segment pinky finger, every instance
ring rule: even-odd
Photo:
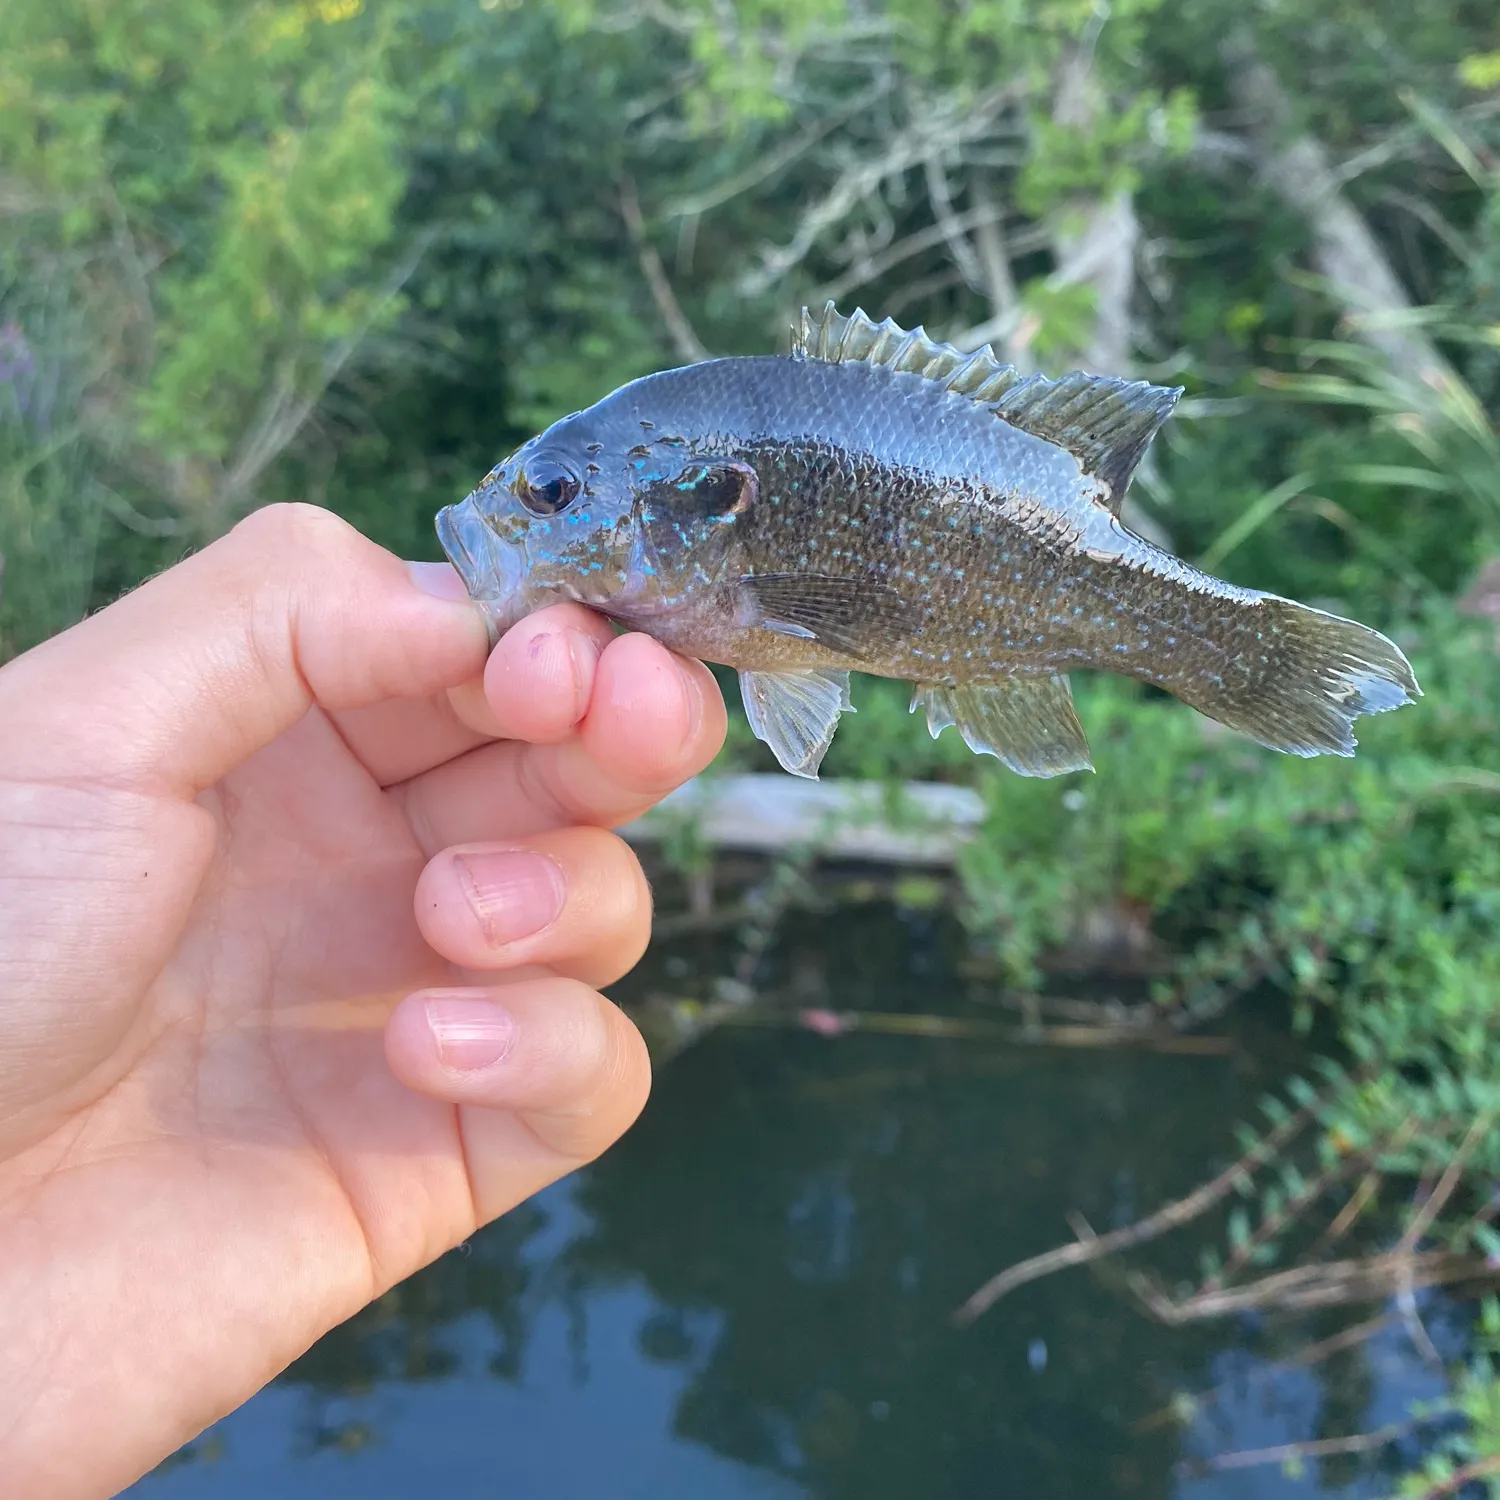
[[[459,1106],[470,1185],[482,1221],[510,1208],[543,1186],[602,1153],[628,1129],[643,1108],[650,1088],[650,1063],[645,1044],[628,1017],[596,991],[575,980],[546,977],[490,989],[464,988],[422,991],[405,999],[391,1016],[385,1034],[386,1056],[395,1075],[415,1092]]]

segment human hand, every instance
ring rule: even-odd
[[[419,590],[457,585],[446,564],[412,571],[325,511],[278,505],[70,631],[0,669],[0,1467],[6,1495],[64,1500],[111,1495],[255,1391],[330,1327],[518,1202],[606,1148],[635,1118],[649,1089],[649,1061],[635,1028],[595,990],[634,964],[648,940],[650,895],[634,856],[606,827],[628,820],[710,761],[724,735],[723,705],[709,672],[570,604],[523,620],[488,654],[483,618],[468,602]]]

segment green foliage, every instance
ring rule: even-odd
[[[1452,1398],[1422,1414],[1437,1418],[1456,1417],[1461,1425],[1451,1425],[1422,1462],[1418,1470],[1403,1477],[1398,1494],[1406,1500],[1431,1500],[1432,1496],[1462,1493],[1466,1479],[1488,1479],[1487,1490],[1493,1496],[1500,1485],[1500,1466],[1495,1459],[1500,1453],[1500,1299],[1489,1295],[1481,1305],[1475,1347],[1465,1367],[1459,1370]]]
[[[0,169],[23,195],[25,244],[33,261],[68,251],[87,254],[92,275],[113,281],[115,298],[134,312],[107,414],[114,440],[202,531],[222,526],[321,395],[336,364],[367,329],[395,313],[385,254],[407,175],[400,149],[400,122],[409,102],[392,85],[392,63],[403,44],[401,8],[382,5],[367,12],[361,0],[264,0],[250,6],[205,0],[171,6],[18,0],[7,7],[7,44],[0,56]]]
[[[1190,90],[1179,89],[1166,99],[1149,89],[1136,95],[1124,107],[1108,111],[1105,117],[1084,127],[1037,110],[1031,121],[1032,149],[1016,184],[1017,204],[1031,214],[1042,214],[1080,193],[1092,196],[1136,191],[1140,184],[1142,166],[1184,154],[1191,147],[1198,114]]]

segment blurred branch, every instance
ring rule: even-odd
[[[931,225],[897,241],[879,253],[859,257],[844,274],[820,286],[810,297],[813,302],[828,298],[837,301],[851,291],[881,277],[906,260],[944,243],[949,230],[976,231],[976,246],[982,242],[982,232],[992,225],[998,226],[1006,216],[1002,207],[986,203],[955,214],[950,226]],[[1011,253],[1023,253],[1040,248],[1048,243],[1049,236],[1044,227],[1034,226],[1013,237],[1010,242]]]
[[[1493,1111],[1482,1111],[1474,1120],[1460,1145],[1450,1159],[1435,1188],[1405,1230],[1397,1249],[1405,1254],[1413,1251],[1426,1233],[1459,1184],[1465,1167],[1471,1156],[1493,1124],[1495,1116]]]
[[[1482,1258],[1442,1249],[1416,1255],[1395,1251],[1315,1265],[1300,1265],[1239,1286],[1173,1299],[1147,1277],[1137,1274],[1131,1284],[1148,1311],[1162,1322],[1174,1327],[1189,1322],[1263,1310],[1306,1311],[1364,1301],[1381,1301],[1421,1288],[1453,1284],[1492,1285],[1500,1275]]]
[[[1355,1152],[1315,1175],[1274,1212],[1268,1212],[1244,1241],[1233,1249],[1220,1271],[1204,1280],[1200,1289],[1203,1293],[1218,1291],[1236,1274],[1250,1264],[1257,1251],[1283,1233],[1295,1219],[1331,1188],[1379,1153],[1382,1148],[1378,1142],[1363,1152]]]
[[[996,321],[1007,320],[1012,324],[1011,330],[1002,338],[1002,357],[1019,365],[1024,357],[1026,341],[1013,338],[1014,327],[1020,320],[1022,306],[1010,259],[1021,246],[1007,242],[1004,231],[1004,218],[993,198],[989,173],[977,169],[971,173],[969,184],[970,198],[980,216],[974,227],[974,242],[980,263],[984,287]]]
[[[1467,1486],[1491,1475],[1500,1474],[1500,1453],[1491,1455],[1458,1468],[1445,1479],[1422,1491],[1414,1500],[1447,1500],[1463,1491]]]
[[[738,171],[710,187],[670,201],[663,210],[665,218],[686,217],[702,214],[729,201],[792,165],[823,139],[850,118],[863,112],[890,90],[889,80],[882,79],[870,88],[859,93],[796,135],[780,143]]]
[[[1224,44],[1223,55],[1232,94],[1251,121],[1250,135],[1259,173],[1268,186],[1305,219],[1313,235],[1313,261],[1351,318],[1351,332],[1396,368],[1430,385],[1447,386],[1458,378],[1433,341],[1418,326],[1386,320],[1382,315],[1411,310],[1411,301],[1366,222],[1341,193],[1337,176],[1324,145],[1307,135],[1289,135],[1291,107],[1278,78],[1256,52],[1248,34],[1241,31]]]
[[[973,291],[985,290],[985,280],[977,254],[962,227],[958,224],[949,189],[946,172],[939,157],[934,153],[923,162],[923,170],[929,199],[937,224],[950,253],[964,280]]]
[[[438,233],[434,227],[417,234],[407,253],[392,270],[357,326],[327,351],[310,385],[298,392],[293,352],[283,356],[275,377],[243,439],[230,469],[214,492],[204,521],[209,531],[217,531],[234,514],[266,469],[286,450],[311,419],[328,388],[334,383],[388,306],[410,278]]]
[[[1352,1193],[1308,1250],[1306,1258],[1310,1260],[1318,1259],[1347,1233],[1375,1196],[1384,1175],[1378,1165],[1372,1165],[1362,1177]],[[1408,1118],[1390,1137],[1381,1150],[1395,1155],[1403,1150],[1417,1132],[1417,1121]]]
[[[648,238],[633,178],[627,174],[621,180],[620,191],[621,212],[635,247],[642,272],[678,355],[689,364],[709,359],[709,352],[698,337],[680,306],[658,253]]]
[[[1077,353],[1083,367],[1096,373],[1119,375],[1129,369],[1132,347],[1130,312],[1135,280],[1135,254],[1141,233],[1130,192],[1122,188],[1074,202],[1071,212],[1054,215],[1054,249],[1058,265],[1048,282],[1053,288],[1087,284],[1093,291],[1095,316],[1091,337]],[[1090,24],[1076,49],[1066,57],[1061,69],[1052,113],[1057,124],[1086,132],[1107,105],[1093,65],[1099,21]]]

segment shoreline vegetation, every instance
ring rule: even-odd
[[[1187,1197],[1102,1235],[1080,1220],[1051,1252],[973,1290],[968,1318],[1032,1276],[1086,1266],[1163,1321],[1347,1305],[1342,1331],[1313,1330],[1287,1358],[1312,1365],[1395,1322],[1433,1360],[1417,1293],[1438,1283],[1475,1295],[1473,1337],[1445,1410],[1215,1464],[1366,1462],[1408,1500],[1500,1487],[1500,1024],[1500,56],[1489,10],[1454,0],[1262,9],[1132,0],[1108,8],[783,0],[715,5],[627,0],[158,1],[13,0],[0,80],[0,660],[45,638],[275,498],[314,499],[408,557],[437,555],[431,520],[520,438],[637,374],[717,353],[773,350],[795,308],[833,298],[1051,375],[1079,366],[1188,388],[1127,499],[1128,524],[1221,576],[1369,621],[1408,651],[1426,696],[1400,713],[1361,720],[1354,760],[1278,758],[1129,682],[1081,677],[1076,688],[1099,774],[1029,782],[924,731],[897,685],[862,681],[816,798],[748,854],[724,844],[724,806],[659,814],[660,942],[714,926],[735,932],[737,958],[711,995],[665,997],[643,1021],[665,1056],[716,1024],[874,1030],[992,1045],[1222,1047],[1237,1013],[1270,1009],[1322,1060],[1269,1093],[1233,1161]],[[969,935],[973,981],[997,1002],[993,1022],[841,1011],[759,989],[786,913],[870,899],[955,909]],[[1146,1283],[1129,1268],[1131,1246],[1192,1223],[1211,1246],[1192,1285]],[[768,759],[739,719],[706,793],[751,798]],[[924,799],[957,816],[962,838],[923,825]],[[1078,976],[1103,974],[1119,1001],[1068,993]],[[834,839],[808,836],[831,806]]]

